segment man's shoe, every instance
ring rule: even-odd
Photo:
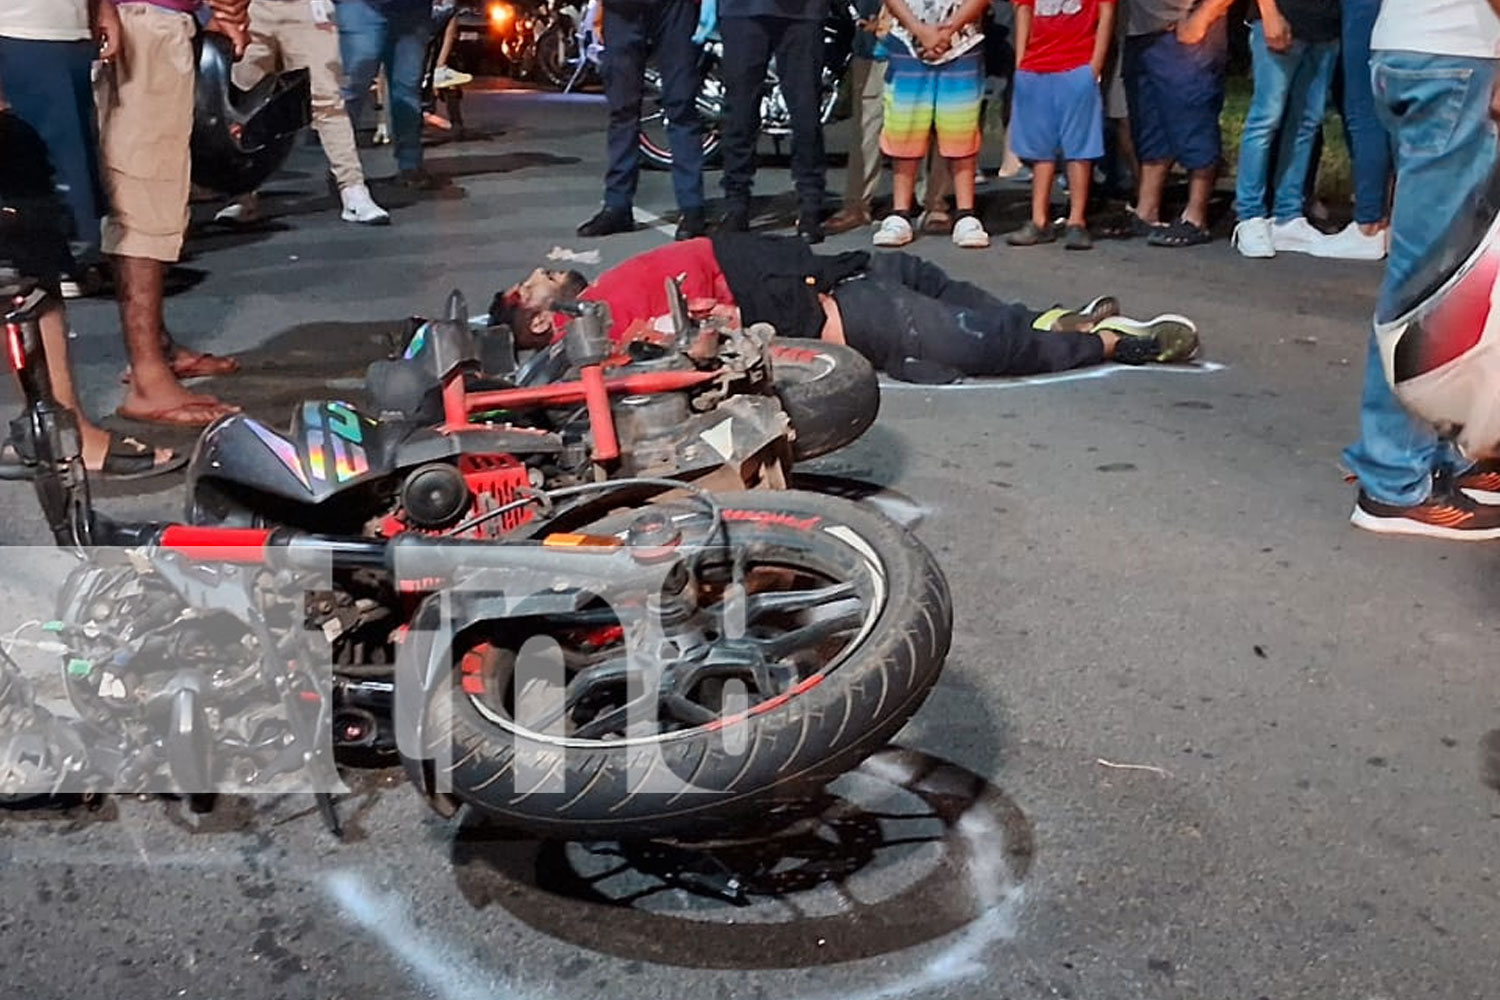
[[[1500,507],[1477,502],[1444,477],[1435,477],[1433,493],[1423,503],[1407,506],[1392,505],[1375,500],[1361,489],[1350,519],[1355,526],[1378,533],[1414,535],[1453,540],[1487,540],[1500,538]]]
[[[630,232],[635,229],[635,222],[632,211],[625,209],[605,207],[577,228],[577,235],[581,237],[595,238]]]
[[[343,221],[367,225],[385,226],[390,224],[390,215],[373,200],[366,185],[357,184],[340,190],[340,197],[342,205],[341,217]]]
[[[1235,227],[1230,244],[1243,256],[1248,258],[1267,259],[1275,257],[1276,253],[1270,221],[1262,216],[1240,220]]]
[[[1389,243],[1389,228],[1373,234],[1365,234],[1357,223],[1351,222],[1341,231],[1328,237],[1309,252],[1314,256],[1336,259],[1376,261],[1382,259],[1387,255]]]
[[[727,208],[719,220],[716,227],[719,232],[748,232],[750,228],[750,211],[748,206],[734,204]]]
[[[261,220],[261,214],[257,195],[252,192],[240,196],[218,211],[213,218],[215,222],[238,226],[251,225]]]
[[[1120,304],[1115,297],[1106,295],[1097,297],[1075,310],[1058,307],[1043,313],[1033,324],[1036,330],[1069,333],[1088,332],[1104,320],[1120,315]]]
[[[433,89],[437,91],[464,86],[472,82],[474,78],[471,74],[454,70],[445,65],[436,67],[433,74]]]
[[[905,246],[911,243],[915,237],[910,221],[901,214],[893,213],[884,219],[872,238],[873,245],[877,247],[894,248]]]
[[[681,212],[674,238],[678,242],[706,236],[707,230],[705,215],[702,209],[694,209]]]
[[[1108,317],[1095,324],[1094,331],[1110,331],[1120,335],[1111,359],[1122,364],[1169,363],[1190,361],[1197,355],[1200,345],[1196,325],[1186,317],[1175,314],[1162,314],[1150,320],[1141,321],[1119,316]]]
[[[1314,226],[1303,216],[1283,222],[1276,222],[1271,225],[1271,236],[1273,249],[1278,252],[1286,251],[1314,254],[1329,238]]]
[[[420,191],[435,191],[448,186],[446,179],[420,168],[400,171],[397,178],[400,185],[411,190]]]
[[[809,245],[817,245],[824,242],[825,235],[821,219],[816,215],[802,215],[797,222],[797,234],[802,241]]]
[[[824,231],[829,235],[838,235],[870,225],[873,220],[868,207],[857,204],[843,207],[824,224]]]
[[[1479,503],[1489,505],[1500,505],[1500,460],[1485,460],[1477,463],[1464,472],[1453,477],[1454,486]]]

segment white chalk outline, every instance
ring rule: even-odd
[[[882,390],[893,389],[929,391],[995,390],[1107,378],[1121,372],[1138,372],[1154,374],[1210,374],[1225,370],[1228,366],[1216,362],[1207,361],[1189,365],[1149,365],[1137,366],[1112,364],[1065,372],[1012,378],[991,378],[947,384],[929,384],[904,382],[884,377],[880,378]]]

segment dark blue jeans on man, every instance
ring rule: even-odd
[[[1371,58],[1376,109],[1396,144],[1396,183],[1387,266],[1377,305],[1376,322],[1387,322],[1404,313],[1434,278],[1450,267],[1452,253],[1468,249],[1445,247],[1444,238],[1453,219],[1470,210],[1497,162],[1497,129],[1488,112],[1499,60],[1436,55],[1399,51],[1376,51]],[[1427,424],[1413,417],[1401,406],[1388,382],[1378,344],[1372,330],[1367,356],[1358,441],[1344,452],[1344,459],[1367,495],[1382,503],[1404,507],[1424,503],[1432,493],[1435,472],[1461,473],[1469,464]]]
[[[672,180],[677,206],[681,212],[701,212],[704,203],[702,129],[696,101],[700,81],[699,64],[701,49],[691,40],[700,15],[697,0],[606,0],[603,13],[603,30],[606,41],[602,71],[609,112],[604,206],[611,211],[628,212],[632,209],[639,175],[638,140],[646,64],[654,54],[661,85],[660,106],[665,116],[672,161]]]
[[[397,167],[405,174],[422,168],[422,113],[420,93],[428,43],[433,30],[431,3],[408,0],[339,0],[336,6],[341,55],[346,76],[343,96],[351,119],[357,127],[377,74],[384,65],[388,84],[390,129]]]
[[[0,89],[16,115],[40,135],[55,169],[58,187],[69,209],[73,224],[71,236],[75,255],[86,257],[97,252],[100,244],[100,221],[105,213],[105,197],[100,179],[97,125],[90,69],[99,49],[92,41],[48,41],[0,37]]]
[[[1371,39],[1381,0],[1343,0],[1341,7],[1343,96],[1342,113],[1351,156],[1354,185],[1354,222],[1367,225],[1385,222],[1387,214],[1392,162],[1391,138],[1378,116],[1371,81]]]

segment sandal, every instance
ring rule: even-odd
[[[1098,227],[1098,233],[1102,238],[1123,239],[1149,237],[1166,227],[1165,224],[1148,222],[1142,219],[1132,211],[1127,210],[1122,217]]]
[[[155,449],[129,436],[123,436],[111,431],[103,464],[100,469],[87,469],[89,477],[112,481],[131,481],[161,475],[181,468],[187,464],[188,456],[169,449],[167,458],[158,463],[155,454]]]
[[[1206,244],[1212,241],[1212,236],[1206,228],[1198,226],[1180,217],[1175,222],[1152,233],[1147,239],[1147,245],[1172,248],[1195,246]]]
[[[177,427],[203,427],[213,423],[219,419],[240,412],[239,408],[218,401],[208,402],[189,402],[153,411],[128,411],[121,407],[115,414],[122,419],[138,422],[159,424]]]
[[[1050,226],[1045,228],[1037,226],[1034,221],[1028,220],[1021,228],[1007,235],[1006,241],[1009,246],[1024,247],[1055,242],[1056,234]]]

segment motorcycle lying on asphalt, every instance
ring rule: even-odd
[[[823,58],[819,102],[820,121],[825,127],[832,121],[838,104],[841,86],[850,65],[858,17],[857,8],[846,0],[832,2],[823,26]],[[723,43],[715,37],[704,45],[700,65],[701,81],[695,103],[702,123],[702,144],[706,160],[714,156],[721,146],[726,93],[720,70],[723,56]],[[669,169],[672,162],[665,111],[661,104],[661,77],[654,62],[646,70],[645,93],[638,144],[643,161],[656,168]],[[760,100],[760,134],[773,140],[777,147],[792,135],[790,111],[773,61],[767,72]]]
[[[38,322],[48,294],[27,280],[1,282],[7,353],[26,402],[11,435],[21,459],[5,478],[31,478],[55,541],[79,555],[48,631],[63,648],[63,684],[79,720],[60,720],[27,698],[27,683],[7,653],[0,667],[0,794],[274,790],[288,774],[332,781],[339,750],[398,757],[423,795],[444,816],[466,805],[509,826],[570,840],[702,835],[768,814],[854,766],[886,742],[917,709],[938,677],[951,637],[951,605],[945,577],[921,542],[883,516],[850,501],[793,491],[714,494],[677,481],[631,478],[528,491],[514,502],[532,514],[502,541],[474,538],[468,531],[331,534],[286,527],[119,523],[93,509],[73,418],[53,397]],[[336,461],[372,463],[404,444],[360,437],[373,426],[325,408]],[[455,326],[432,326],[436,353],[471,369],[478,360]],[[338,830],[327,785],[317,794],[326,819]],[[621,497],[655,484],[652,503]],[[549,669],[529,671],[538,642]],[[357,503],[358,484],[337,502]]]
[[[610,343],[608,307],[587,301],[564,305],[573,315],[564,336],[520,365],[509,329],[471,327],[461,294],[451,294],[442,321],[409,321],[413,331],[399,358],[376,361],[367,370],[368,413],[339,400],[301,404],[285,435],[242,413],[217,422],[202,434],[188,467],[189,520],[197,524],[280,524],[336,533],[438,531],[498,538],[525,522],[532,510],[518,500],[531,490],[628,477],[668,478],[719,489],[786,488],[791,465],[849,445],[873,423],[879,410],[879,381],[866,359],[843,345],[778,340],[768,325],[739,329],[716,319],[693,319],[676,283],[667,282],[673,332],[630,341],[622,350]]]

